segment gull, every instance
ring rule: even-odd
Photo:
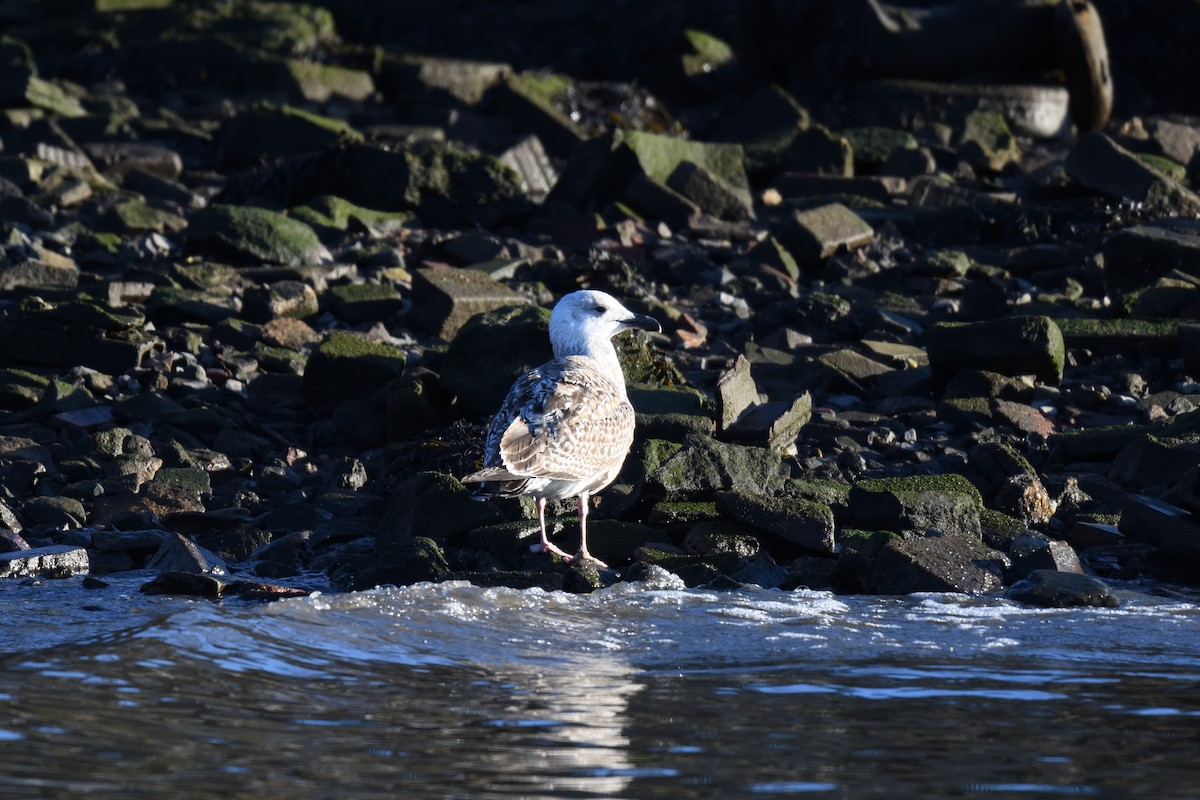
[[[662,331],[656,319],[631,312],[609,294],[595,290],[579,290],[563,296],[551,312],[549,332],[555,359],[529,371],[515,382],[488,428],[482,469],[461,479],[463,483],[478,483],[477,497],[530,495],[535,498],[541,539],[530,550],[556,554],[572,562],[581,558],[607,566],[590,554],[587,546],[586,523],[589,497],[609,485],[618,474],[633,442],[635,414],[627,395],[624,378],[611,338],[627,329]],[[548,540],[545,513],[546,500],[578,497],[581,548],[574,557]]]

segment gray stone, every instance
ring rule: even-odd
[[[751,374],[751,366],[744,356],[739,354],[732,365],[718,377],[716,389],[716,397],[718,430],[722,431],[729,430],[746,411],[762,402],[757,387]]]
[[[5,528],[0,528],[0,553],[8,553],[31,550],[31,547],[18,532]]]
[[[82,526],[87,516],[84,505],[77,499],[59,496],[36,496],[25,499],[21,506],[21,514],[31,524],[51,526],[60,529],[70,529]]]
[[[1150,284],[1174,270],[1195,278],[1200,278],[1200,223],[1189,219],[1165,218],[1150,223],[1126,228],[1106,238],[1103,247],[1105,284],[1114,292],[1122,293]]]
[[[1187,215],[1200,214],[1200,197],[1176,181],[1161,173],[1102,133],[1094,130],[1080,137],[1068,155],[1065,165],[1068,174],[1082,185],[1119,199],[1145,203],[1153,207]]]
[[[833,579],[847,590],[879,594],[907,594],[915,592],[945,592],[990,593],[1001,589],[1006,560],[1003,554],[988,548],[981,542],[969,537],[907,534],[903,535],[877,533],[853,544],[843,538],[843,554]]]
[[[868,530],[915,531],[937,530],[943,533],[977,539],[981,537],[980,515],[982,500],[977,490],[964,478],[958,475],[937,475],[865,480],[851,486],[849,501],[856,527]]]
[[[88,572],[90,567],[88,552],[83,548],[66,544],[0,553],[0,578],[37,576],[42,577],[58,578]]]
[[[1129,495],[1121,513],[1118,529],[1129,541],[1149,544],[1157,548],[1158,555],[1174,568],[1181,566],[1193,567],[1200,566],[1200,520],[1194,514],[1158,499],[1138,494]]]
[[[871,243],[875,233],[869,224],[847,207],[839,203],[831,203],[809,209],[795,211],[772,232],[802,268],[813,269],[822,261],[842,250],[853,250]]]
[[[314,316],[318,311],[318,298],[312,287],[301,281],[283,280],[266,285],[247,288],[243,294],[243,315],[251,321],[264,322],[279,318],[302,318]]]
[[[939,323],[927,332],[926,344],[935,383],[944,387],[958,370],[965,367],[988,370],[1008,375],[1031,374],[1043,382],[1055,384],[1061,383],[1065,361],[1065,346],[1062,332],[1052,319],[1042,316],[1029,317],[1008,317],[991,321],[967,323]]]
[[[673,495],[706,495],[717,489],[740,489],[773,494],[781,489],[788,470],[787,466],[777,454],[763,448],[720,442],[704,437],[688,437],[686,444],[649,473],[647,479],[653,485]]]
[[[726,432],[730,438],[762,444],[777,452],[790,451],[804,426],[810,422],[813,408],[812,397],[807,391],[789,403],[774,401],[752,406]]]
[[[727,516],[737,521],[765,531],[808,550],[825,553],[834,553],[834,519],[832,509],[820,503],[793,498],[763,495],[752,491],[741,490],[737,491],[720,491],[715,494],[718,509]]]
[[[1008,553],[1012,560],[1014,574],[1020,577],[1026,577],[1035,570],[1053,570],[1075,573],[1082,573],[1083,569],[1077,553],[1067,542],[1053,539],[1031,531],[1025,531],[1015,537],[1009,546]]]
[[[630,180],[620,197],[621,201],[651,218],[661,220],[673,229],[683,229],[701,213],[701,208],[694,202],[678,192],[639,173]]]
[[[164,146],[141,142],[94,142],[83,144],[84,150],[97,168],[111,175],[124,176],[136,170],[170,180],[178,178],[183,169],[182,157],[175,151]]]
[[[683,161],[671,172],[666,181],[667,186],[693,202],[705,212],[719,218],[738,221],[752,220],[756,217],[748,195],[745,191],[740,192],[727,184],[708,169],[688,161]]]
[[[147,569],[156,570],[160,572],[181,572],[219,576],[227,576],[229,572],[228,567],[218,555],[201,547],[190,539],[177,533],[173,533],[164,538],[158,550],[147,564]]]
[[[761,550],[761,543],[752,528],[736,523],[731,523],[725,520],[706,519],[691,526],[680,545],[686,553],[703,557],[728,554],[732,553],[742,558],[754,558]]]
[[[1003,115],[997,112],[977,111],[967,114],[958,150],[959,157],[976,168],[996,172],[1002,171],[1006,165],[1020,161],[1021,153],[1017,141],[1009,129]]]
[[[447,340],[454,339],[459,330],[475,315],[509,306],[528,304],[528,300],[482,272],[471,269],[424,269],[415,271],[413,277],[413,324],[431,334]]]
[[[1153,486],[1166,486],[1175,484],[1189,470],[1200,466],[1200,444],[1146,433],[1127,444],[1117,455],[1113,462],[1113,475],[1121,481],[1141,489]]]
[[[1035,570],[1029,576],[1010,587],[1006,595],[1011,599],[1028,605],[1050,608],[1083,607],[1117,607],[1120,603],[1109,587],[1101,580],[1087,575],[1049,570]]]
[[[511,168],[518,177],[523,192],[535,202],[540,202],[546,198],[558,180],[558,174],[546,153],[539,138],[535,136],[528,136],[508,148],[498,156],[500,162]]]

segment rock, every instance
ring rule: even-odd
[[[965,367],[988,370],[1007,375],[1031,374],[1045,383],[1061,383],[1065,360],[1065,347],[1062,332],[1052,319],[1042,317],[1008,317],[991,321],[968,323],[939,323],[927,332],[926,344],[935,383],[944,387],[957,370]]]
[[[1177,322],[1173,320],[1063,318],[1056,321],[1068,346],[1072,348],[1088,348],[1107,352],[1172,354],[1177,351],[1179,335]]]
[[[747,170],[753,173],[771,171],[800,131],[810,126],[809,113],[802,107],[782,88],[772,85],[758,88],[730,114],[724,116],[710,135],[714,142],[736,142],[743,145]]]
[[[986,481],[985,498],[989,506],[1017,517],[1027,524],[1045,524],[1054,514],[1058,506],[1051,498],[1034,469],[1025,458],[1009,445],[1001,443],[983,443],[973,446],[968,453],[968,464]]]
[[[752,220],[755,216],[753,208],[745,192],[739,192],[719,178],[708,169],[688,161],[683,161],[667,176],[666,185],[693,202],[705,212],[719,218],[740,221]]]
[[[820,503],[791,498],[769,496],[744,490],[733,491],[719,491],[715,493],[717,508],[725,515],[737,521],[765,531],[808,550],[826,553],[834,553],[834,521],[832,509]]]
[[[289,212],[289,216],[308,225],[324,240],[333,240],[344,234],[353,225],[380,230],[392,230],[401,228],[412,220],[412,215],[402,211],[380,211],[364,208],[334,196],[324,195],[310,200],[305,205],[294,208]]]
[[[1099,131],[1092,131],[1081,136],[1067,156],[1065,167],[1069,175],[1082,185],[1119,199],[1148,204],[1153,207],[1190,215],[1200,213],[1200,198],[1184,186],[1153,168]]]
[[[795,211],[782,223],[773,229],[773,234],[795,259],[802,269],[813,270],[823,261],[843,249],[851,251],[869,244],[874,236],[874,231],[864,220],[844,205],[836,202],[801,211]]]
[[[329,259],[314,230],[303,223],[267,209],[215,204],[192,214],[188,230],[189,246],[246,261],[262,261],[275,264],[294,265],[314,263]]]
[[[446,95],[467,105],[475,105],[481,102],[489,91],[513,75],[513,69],[507,64],[408,54],[394,57],[386,54],[379,68],[378,80],[380,88],[385,94],[407,98],[419,92]]]
[[[115,204],[104,217],[102,221],[107,227],[119,233],[153,232],[162,233],[179,233],[187,227],[187,222],[184,218],[170,212],[152,207],[142,200],[129,200]]]
[[[781,171],[850,177],[853,173],[853,149],[848,141],[820,125],[812,125],[795,135],[780,158],[779,165]]]
[[[425,537],[435,542],[439,547],[461,543],[470,529],[501,523],[503,518],[493,504],[478,501],[453,477],[439,473],[421,472],[409,477],[395,489],[389,498],[387,508],[380,522],[376,539],[376,549],[381,558],[386,558],[386,550],[405,545],[415,537]]]
[[[1005,558],[1002,554],[988,548],[979,541],[970,537],[956,536],[876,533],[868,536],[843,537],[843,553],[833,577],[834,582],[845,590],[881,594],[907,594],[915,592],[944,592],[991,593],[1001,589]]]
[[[84,506],[78,499],[67,497],[35,496],[25,499],[21,506],[21,514],[30,524],[50,526],[59,529],[72,529],[81,527],[88,517]]]
[[[853,155],[856,174],[878,173],[882,165],[898,151],[918,148],[918,142],[911,133],[899,129],[880,126],[846,127],[840,132],[850,145]]]
[[[1138,494],[1129,496],[1121,512],[1118,530],[1131,541],[1149,544],[1157,548],[1157,559],[1169,575],[1181,570],[1186,574],[1194,574],[1193,570],[1200,565],[1200,522],[1195,515],[1164,501]]]
[[[674,229],[686,228],[701,212],[700,206],[680,193],[652,180],[643,174],[638,174],[631,179],[622,192],[620,200],[651,218],[661,220]]]
[[[1113,608],[1119,605],[1118,599],[1104,582],[1091,576],[1051,570],[1035,570],[1026,578],[1010,587],[1006,595],[1011,599],[1028,605],[1050,608],[1085,607],[1102,607]]]
[[[236,116],[225,125],[220,135],[222,159],[230,164],[245,165],[257,163],[265,156],[275,158],[296,156],[332,147],[343,141],[361,140],[362,135],[345,122],[287,105],[276,105],[264,102],[258,104]]]
[[[481,417],[493,414],[500,406],[513,382],[527,371],[551,359],[553,355],[548,338],[550,312],[542,307],[523,305],[509,305],[470,318],[454,337],[446,351],[440,374],[444,386],[458,398],[458,406],[464,415]]]
[[[570,78],[544,71],[538,72],[522,72],[508,76],[498,88],[498,102],[505,111],[540,139],[551,154],[564,158],[570,156],[576,145],[585,139],[584,134],[561,109],[560,103],[564,103],[571,84]]]
[[[791,402],[767,402],[751,407],[726,432],[729,438],[764,445],[777,452],[790,451],[802,429],[812,418],[813,404],[811,395],[806,391]]]
[[[413,276],[413,323],[430,334],[452,341],[462,327],[475,315],[509,306],[525,304],[528,300],[477,269],[417,269]]]
[[[732,554],[745,559],[755,558],[762,549],[758,537],[747,527],[722,520],[709,519],[694,525],[689,529],[681,545],[684,552],[696,556],[707,557]]]
[[[1200,278],[1200,225],[1193,220],[1174,218],[1166,218],[1146,224],[1129,227],[1115,233],[1106,239],[1103,246],[1105,284],[1113,291],[1123,294],[1137,288],[1147,286],[1174,270],[1195,278]]]
[[[889,176],[870,176],[854,177],[807,173],[784,172],[774,176],[773,187],[785,198],[804,199],[822,197],[834,199],[845,196],[851,196],[889,205],[896,195],[902,194],[906,188],[905,181]],[[900,152],[916,152],[904,150]]]
[[[945,534],[979,539],[981,535],[980,520],[982,500],[977,490],[960,475],[936,475],[864,480],[854,484],[850,490],[849,501],[855,526],[866,530],[915,531],[921,532],[933,529]]]
[[[1179,481],[1181,476],[1200,465],[1200,444],[1164,437],[1160,437],[1147,433],[1131,441],[1118,453],[1113,462],[1113,475],[1123,483],[1142,489],[1154,486],[1169,486]]]
[[[330,410],[346,399],[365,397],[385,387],[388,382],[399,376],[404,367],[405,357],[403,351],[389,345],[373,342],[363,337],[339,329],[328,332],[320,345],[313,351],[305,366],[302,388],[305,400],[321,409]]]
[[[1022,578],[1028,577],[1032,572],[1039,570],[1051,570],[1072,573],[1083,574],[1083,568],[1074,549],[1066,541],[1055,540],[1028,530],[1014,537],[1007,551],[1012,560],[1014,574]]]
[[[8,553],[31,550],[31,547],[18,532],[5,528],[0,529],[0,553]]]
[[[111,176],[124,177],[136,171],[172,181],[179,177],[183,169],[182,159],[178,152],[164,146],[140,142],[91,142],[83,145],[85,152],[97,168]],[[137,191],[137,187],[126,184],[130,188]]]
[[[357,590],[367,589],[384,584],[407,585],[424,581],[439,581],[450,577],[450,571],[443,552],[433,540],[419,535],[405,542],[399,543],[385,552],[372,556],[347,580],[341,581],[348,589]]]
[[[216,554],[202,548],[190,539],[174,532],[166,537],[158,550],[148,563],[146,568],[163,572],[180,572],[196,574],[207,574],[217,576],[227,576],[230,572],[223,560]]]
[[[690,436],[683,447],[650,471],[647,477],[648,482],[673,496],[684,497],[707,494],[719,489],[737,489],[773,494],[781,489],[788,468],[777,454],[762,448],[719,442],[706,437]]]
[[[390,319],[402,311],[406,306],[403,296],[390,286],[371,283],[347,284],[331,287],[326,293],[333,312],[339,319],[354,324]]]
[[[498,157],[499,161],[510,168],[518,176],[523,193],[536,203],[543,202],[558,180],[558,173],[548,156],[539,138],[532,135],[524,138],[501,153]]]
[[[731,367],[724,371],[717,380],[716,393],[718,430],[725,431],[732,427],[746,411],[762,402],[752,375],[750,365],[744,356],[739,354]]]
[[[288,318],[299,319],[315,316],[318,311],[318,298],[312,287],[305,283],[298,281],[283,280],[260,286],[247,288],[243,293],[243,314],[247,319],[257,322],[266,322],[279,318]]]
[[[146,594],[167,594],[202,597],[210,599],[217,599],[229,593],[233,584],[211,574],[182,571],[167,571],[161,573],[150,581],[142,585],[139,590]]]
[[[23,577],[35,576],[53,578],[60,578],[88,572],[90,567],[88,552],[84,548],[64,544],[0,553],[0,578]]]
[[[564,202],[577,208],[598,207],[621,198],[629,185],[639,174],[665,186],[671,174],[685,161],[705,168],[731,188],[742,206],[749,208],[752,204],[740,145],[694,141],[635,131],[619,130],[585,143],[575,151],[547,200]]]
[[[974,111],[967,116],[958,150],[959,157],[976,168],[996,172],[1003,170],[1008,164],[1020,161],[1021,153],[1016,139],[1010,131],[1003,115],[996,112]]]

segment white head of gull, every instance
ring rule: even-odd
[[[624,379],[611,338],[621,331],[631,329],[661,331],[656,319],[629,311],[612,296],[597,290],[582,290],[565,295],[552,310],[549,333],[555,358],[518,378],[488,428],[483,469],[462,479],[464,483],[479,483],[477,497],[530,495],[536,499],[541,541],[532,549],[554,553],[572,561],[577,558],[600,562],[588,552],[586,533],[588,498],[612,482],[620,470],[633,442],[635,413],[628,399]],[[545,516],[546,500],[578,497],[581,548],[575,557],[548,541]]]

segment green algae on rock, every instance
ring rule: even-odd
[[[321,261],[325,256],[325,252],[315,232],[308,225],[279,213],[262,208],[214,204],[193,214],[188,229],[188,242],[193,249],[208,250],[246,260],[256,260],[275,264],[296,265]]]

